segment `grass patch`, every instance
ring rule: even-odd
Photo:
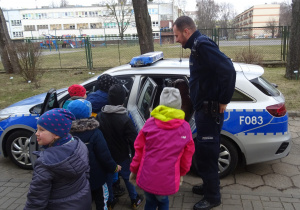
[[[285,103],[287,110],[291,110],[295,111],[299,110],[300,104],[300,90],[299,92],[300,86],[300,80],[289,80],[284,77],[285,73],[285,69],[281,67],[277,67],[279,68],[265,68],[265,72],[263,76],[265,78],[270,82],[278,85],[278,89],[282,92],[285,98],[286,103]]]
[[[41,87],[37,89],[34,88],[33,84],[27,84],[21,76],[17,75],[0,74],[0,83],[2,84],[0,88],[0,109],[4,108],[11,104],[34,95],[46,92],[51,88],[55,88],[58,89],[68,87],[73,84],[80,83],[90,78],[89,71],[85,70],[71,70],[55,71],[54,70],[45,72],[41,80]],[[300,80],[288,80],[284,77],[285,69],[281,67],[276,68],[265,68],[265,72],[263,76],[270,82],[278,84],[278,89],[284,94],[286,101],[286,106],[287,110],[299,110],[300,104]],[[103,71],[97,70],[96,69],[95,74],[99,74]],[[11,81],[10,77],[14,77]]]
[[[86,54],[84,46],[81,48],[62,48],[57,51],[56,52],[55,48],[50,51],[49,49],[42,49],[43,54],[41,57],[41,68],[46,69],[59,69],[82,68],[87,68]],[[109,45],[106,47],[92,47],[92,52],[93,68],[99,68],[112,67],[128,63],[131,59],[133,57],[140,55],[140,50],[139,45],[130,45],[124,44],[122,45]],[[263,56],[263,61],[274,60],[281,60],[281,45],[250,45],[250,47],[246,45],[242,45],[240,46],[220,46],[220,50],[224,53],[230,58],[234,59],[237,52],[238,52],[246,48],[260,52]],[[165,44],[161,46],[158,44],[154,44],[154,51],[163,51],[165,58],[174,58],[185,57],[189,57],[190,51],[189,49],[182,49],[181,44]],[[0,71],[4,71],[2,63],[0,61]]]
[[[83,82],[91,77],[88,73],[90,71],[86,71],[67,70],[59,71],[54,70],[45,72],[41,80],[40,84],[40,88],[36,89],[32,83],[30,84],[26,83],[23,78],[19,75],[4,74],[0,74],[0,83],[2,84],[0,88],[0,110],[14,103],[29,97],[35,95],[46,92],[51,88],[59,89],[62,88],[66,88],[73,84],[77,84]],[[91,71],[98,75],[103,71]],[[9,78],[13,77],[13,79]]]

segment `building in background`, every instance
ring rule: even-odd
[[[3,11],[3,12],[7,25],[8,32],[12,40],[13,39],[23,39],[23,33],[22,18],[19,10],[6,10],[8,11]]]
[[[278,27],[277,27],[277,31],[267,30],[264,28],[258,28],[261,27],[273,27],[279,26],[280,8],[280,4],[264,4],[260,5],[256,5],[246,10],[235,17],[234,22],[234,27],[242,29],[236,29],[236,38],[266,38],[272,36],[276,36],[278,33]]]
[[[114,17],[110,15],[110,12],[106,6],[93,5],[91,6],[70,6],[62,8],[51,8],[47,7],[32,9],[9,10],[3,11],[7,22],[10,37],[13,39],[41,38],[47,36],[67,36],[71,37],[88,36],[93,40],[100,40],[106,37],[113,39],[118,39],[119,33],[117,23]],[[151,17],[153,34],[154,40],[158,43],[161,36],[170,33],[165,29],[171,29],[174,21],[178,16],[178,7],[173,3],[152,3],[148,2],[148,10]],[[132,9],[132,16],[129,15],[125,18],[130,20],[128,27],[124,34],[124,40],[131,40],[138,39],[133,8]],[[174,42],[174,38],[173,35],[161,40],[164,42]]]

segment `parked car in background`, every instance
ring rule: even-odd
[[[291,147],[291,136],[288,130],[288,115],[285,108],[285,101],[282,93],[266,80],[262,76],[264,72],[262,67],[254,65],[238,63],[234,63],[237,76],[235,90],[231,101],[228,105],[225,113],[224,122],[221,134],[221,140],[219,162],[219,169],[220,177],[223,177],[234,171],[238,163],[241,162],[247,165],[282,158],[288,155]],[[159,104],[160,93],[164,87],[173,86],[176,80],[181,79],[188,85],[189,75],[190,75],[188,59],[163,59],[163,52],[154,52],[133,58],[130,64],[119,66],[103,72],[109,74],[118,78],[128,93],[128,97],[124,105],[127,107],[129,115],[138,131],[142,128],[145,122],[150,116],[151,111]],[[5,109],[0,112],[0,117],[5,113],[10,113],[0,123],[2,130],[0,133],[1,154],[7,156],[11,153],[18,153],[19,156],[10,156],[16,164],[22,167],[30,165],[22,158],[29,155],[28,144],[31,152],[39,149],[38,144],[33,137],[29,143],[29,136],[32,135],[36,127],[35,122],[41,112],[57,107],[62,107],[65,101],[70,97],[67,91],[61,91],[56,96],[56,91],[52,90],[48,94],[43,104],[41,96],[34,96],[40,99],[31,104],[18,106],[14,105],[18,114],[13,113],[12,107]],[[93,92],[97,89],[96,82],[98,75],[81,84],[87,89],[87,94]],[[193,114],[188,120],[195,140],[197,134]],[[11,123],[15,121],[9,118],[15,118],[19,123]],[[24,142],[22,147],[18,146],[19,142]],[[35,158],[31,155],[31,162]],[[197,160],[193,159],[193,166]],[[25,102],[19,102],[21,105]]]

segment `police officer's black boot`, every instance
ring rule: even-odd
[[[209,210],[214,207],[218,206],[222,203],[220,201],[216,202],[210,202],[204,198],[203,199],[199,201],[199,202],[194,205],[193,210]]]
[[[200,185],[193,186],[192,191],[194,194],[203,195],[204,195],[204,189],[202,184]]]

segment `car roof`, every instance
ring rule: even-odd
[[[141,74],[148,75],[168,75],[172,74],[177,75],[185,75],[190,76],[189,65],[189,58],[166,58],[168,59],[163,59],[156,62],[150,65],[137,67],[133,67],[129,64],[127,64],[115,67],[108,70],[102,73],[110,74],[114,76],[127,75],[137,75]],[[261,76],[265,72],[261,66],[251,64],[237,63],[233,62],[234,68],[237,73],[243,73],[248,80]],[[96,76],[83,83],[84,84],[88,83],[92,80],[94,80],[99,76]]]

